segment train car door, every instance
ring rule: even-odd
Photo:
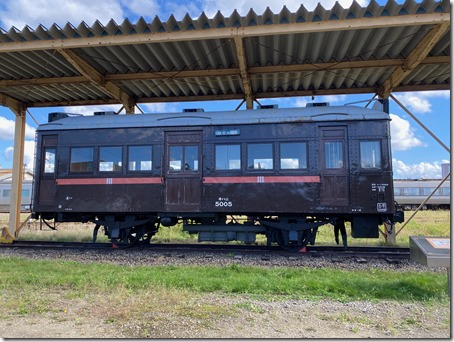
[[[320,141],[321,145],[319,149],[320,153],[321,181],[321,185],[320,204],[332,206],[348,206],[349,194],[348,179],[349,181],[347,147],[347,127],[337,126],[335,127],[321,127],[319,132],[321,137]]]
[[[39,205],[55,205],[56,189],[56,176],[57,168],[56,161],[57,145],[58,139],[56,135],[50,135],[42,137],[41,154],[40,176],[39,180],[38,191],[39,191],[37,200]]]
[[[166,211],[189,212],[196,212],[200,211],[202,186],[202,164],[201,149],[202,137],[201,132],[166,132],[165,145],[165,207]]]

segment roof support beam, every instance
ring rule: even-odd
[[[116,85],[110,81],[107,81],[104,76],[82,58],[78,54],[73,51],[69,49],[59,49],[58,52],[65,58],[87,79],[94,84],[100,87],[101,90],[107,95],[117,100],[123,104],[125,108],[127,113],[134,113],[135,101],[126,93],[120,88]]]
[[[267,73],[310,72],[323,71],[327,70],[331,71],[361,68],[396,67],[404,67],[406,59],[386,59],[384,60],[376,60],[356,61],[334,62],[307,64],[299,64],[268,66],[252,67],[248,69],[249,76]],[[134,73],[105,75],[104,77],[107,82],[143,80],[160,80],[172,78],[175,79],[201,77],[223,77],[240,75],[240,68],[230,68],[228,69],[188,70],[184,70],[177,72],[156,72]],[[64,77],[38,78],[15,80],[0,80],[0,87],[8,87],[56,84],[65,84],[72,83],[77,84],[90,82],[85,76],[73,76],[71,77]],[[432,64],[448,64],[452,62],[450,56],[436,56],[434,57],[426,57],[419,63],[427,65]]]
[[[240,76],[242,80],[244,94],[246,102],[246,109],[253,109],[253,104],[252,89],[251,85],[250,78],[247,68],[247,61],[245,52],[243,39],[240,37],[235,37],[234,39],[236,50],[236,54],[238,62],[240,72]]]
[[[26,110],[26,109],[22,102],[19,101],[9,96],[0,93],[0,105],[2,105],[6,107],[8,107],[16,114]]]
[[[76,38],[36,40],[24,42],[12,42],[0,44],[0,52],[15,52],[36,50],[96,47],[107,45],[145,44],[207,39],[229,39],[236,36],[247,37],[288,34],[332,31],[399,27],[415,25],[430,25],[450,22],[450,12],[442,13],[417,14],[351,19],[321,21],[298,23],[291,23],[279,25],[264,25],[220,28],[203,30],[185,30],[172,32],[131,34],[86,38],[82,37]]]
[[[324,89],[316,90],[278,91],[272,92],[257,93],[255,97],[259,99],[270,98],[296,97],[301,96],[321,96],[328,95],[351,94],[375,94],[378,88],[372,87],[365,87],[363,88]],[[145,98],[140,98],[137,103],[175,102],[215,101],[222,100],[240,100],[244,99],[244,94],[214,94],[216,95],[192,96],[153,97]],[[121,102],[115,99],[109,98],[107,99],[64,101],[38,102],[28,104],[28,108],[32,108],[66,106],[95,105],[121,104]],[[403,86],[395,88],[394,91],[404,92],[409,91],[447,90],[451,89],[450,84],[438,84]]]
[[[423,39],[422,39],[405,60],[404,65],[397,67],[387,80],[383,84],[378,93],[382,98],[388,98],[393,89],[399,85],[412,71],[415,68],[425,59],[435,45],[450,28],[450,23],[442,23],[433,27]]]

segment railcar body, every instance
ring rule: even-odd
[[[198,235],[200,241],[232,241],[254,242],[257,234],[266,234],[268,243],[276,242],[286,249],[298,249],[314,242],[318,227],[331,222],[346,246],[345,221],[351,221],[352,237],[379,237],[379,224],[402,220],[401,213],[395,213],[390,144],[389,115],[382,112],[353,106],[333,107],[326,106],[294,109],[263,109],[248,111],[129,115],[99,115],[62,118],[40,126],[37,130],[37,143],[33,216],[60,222],[76,221],[96,223],[95,234],[101,225],[111,239],[132,243],[139,239],[148,241],[160,225],[169,226],[183,220],[185,230]],[[236,216],[248,217],[241,225],[235,221]]]
[[[433,191],[440,184],[441,180],[409,179],[403,179],[399,180],[397,178],[394,182],[394,189],[395,199],[399,206],[400,207],[405,210],[414,210],[418,208],[420,204],[422,204]],[[426,202],[422,209],[450,209],[451,196],[450,185],[450,179],[447,179]]]

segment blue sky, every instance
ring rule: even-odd
[[[62,28],[68,21],[76,27],[83,20],[90,26],[97,20],[106,25],[111,18],[119,24],[127,17],[133,23],[141,16],[149,22],[157,15],[161,20],[166,21],[172,13],[178,21],[187,13],[196,19],[203,11],[211,19],[219,9],[224,16],[229,16],[235,9],[244,17],[252,7],[256,13],[261,14],[267,8],[263,0],[241,0],[233,2],[216,0],[200,0],[192,2],[170,0],[166,1],[146,0],[4,0],[0,2],[0,28],[7,31],[13,26],[21,30],[26,24],[34,29],[41,24],[49,29],[54,22]],[[450,160],[450,154],[394,102],[390,100],[393,163],[395,178],[441,178],[441,164]],[[396,97],[446,145],[450,148],[451,128],[450,106],[451,100],[450,91],[432,91],[426,92],[394,93]],[[34,143],[34,130],[37,126],[33,118],[40,124],[47,122],[48,112],[61,111],[88,114],[98,110],[118,110],[121,106],[98,106],[96,107],[80,107],[29,109],[31,116],[27,114],[27,123],[25,153],[25,162],[28,167],[33,167]],[[14,115],[8,108],[0,106],[0,168],[10,168],[12,164],[14,124]],[[179,112],[183,108],[203,108],[207,110],[234,110],[241,101],[219,101],[217,102],[144,104],[139,105],[146,112]],[[294,97],[281,99],[259,100],[261,104],[278,104],[280,108],[304,106],[313,100],[309,97]],[[332,105],[342,105],[346,103],[370,99],[374,94],[359,95],[316,97],[315,101],[328,101]],[[302,1],[270,1],[269,7],[277,14],[285,4],[290,11],[297,11]],[[304,5],[309,10],[314,9],[318,1],[314,0],[305,0]],[[336,1],[319,1],[327,9],[332,7]],[[351,6],[351,1],[338,1],[344,7]],[[361,0],[359,4],[366,7],[368,1]]]

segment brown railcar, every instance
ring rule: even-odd
[[[380,111],[352,106],[331,107],[324,106],[293,109],[261,109],[250,111],[216,112],[189,112],[169,114],[109,115],[74,116],[62,113],[51,113],[49,123],[38,127],[33,204],[33,217],[62,222],[94,222],[96,232],[101,225],[110,239],[131,243],[140,240],[149,241],[160,225],[171,226],[182,220],[185,230],[198,234],[200,241],[225,241],[238,240],[250,243],[255,241],[257,233],[266,235],[268,243],[276,242],[286,249],[299,249],[314,242],[318,227],[327,223],[333,224],[346,246],[345,221],[351,222],[352,236],[361,238],[378,237],[380,223],[402,221],[402,212],[396,212],[394,201],[390,141],[389,115]],[[237,216],[247,217],[246,221],[238,223]]]

